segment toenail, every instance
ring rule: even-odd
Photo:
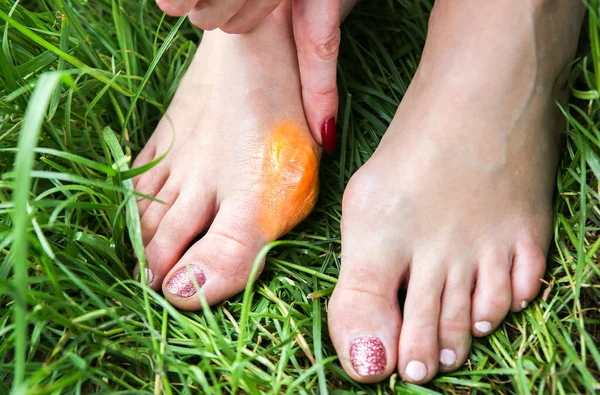
[[[480,321],[475,323],[475,329],[480,333],[485,334],[491,331],[492,327],[492,325],[490,322],[484,321]]]
[[[448,367],[453,365],[456,363],[457,357],[455,352],[449,349],[442,349],[440,352],[440,363],[445,366]]]
[[[522,300],[520,304],[521,308],[524,309],[528,306],[528,301],[526,300]]]
[[[381,374],[385,369],[387,363],[385,349],[381,340],[376,337],[368,336],[364,336],[354,340],[351,346],[350,352],[350,356],[353,368],[361,376],[369,376]]]
[[[166,288],[169,293],[185,298],[190,297],[196,293],[196,287],[190,276],[191,273],[194,276],[199,287],[203,286],[206,280],[205,274],[198,265],[190,264],[189,267],[185,266],[178,270],[174,275],[170,277],[166,284]]]
[[[151,284],[154,278],[153,272],[148,268],[144,268],[144,270],[146,282],[149,286]]]
[[[427,373],[427,369],[424,363],[417,361],[412,361],[407,364],[405,371],[405,375],[409,380],[417,382],[422,380],[426,377]]]

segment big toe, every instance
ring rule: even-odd
[[[342,246],[342,266],[337,285],[328,306],[328,319],[330,335],[344,369],[356,381],[367,383],[382,381],[394,371],[397,361],[398,342],[401,325],[401,317],[398,300],[398,292],[401,276],[407,265],[399,265],[396,254],[388,250],[390,245],[379,239],[371,221],[365,222],[370,218],[355,209],[356,203],[345,204],[342,228],[343,239]],[[347,189],[344,203],[349,202]]]
[[[345,268],[340,273],[340,278],[328,307],[328,317],[330,335],[344,369],[354,380],[367,383],[381,381],[392,373],[396,365],[398,342],[401,320],[397,297],[397,284],[391,283],[389,278],[384,275],[382,271],[372,271],[354,267],[349,263],[345,263]]]
[[[199,288],[208,304],[212,305],[228,298],[242,291],[245,287],[251,272],[254,261],[260,250],[267,243],[255,225],[256,221],[244,215],[248,211],[223,203],[206,235],[192,246],[167,274],[162,286],[165,297],[175,306],[187,310],[196,310],[201,308],[201,301],[197,294]]]

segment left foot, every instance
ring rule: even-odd
[[[538,293],[551,237],[552,199],[558,154],[557,138],[564,124],[553,98],[553,84],[573,55],[584,7],[568,0],[496,1],[436,2],[431,18],[428,39],[419,69],[376,153],[353,177],[344,196],[342,230],[342,270],[329,306],[329,331],[345,371],[359,382],[374,382],[386,378],[396,367],[404,379],[417,384],[431,380],[439,370],[453,371],[463,364],[469,355],[471,336],[488,336],[501,322],[509,310],[521,311]],[[407,290],[402,321],[397,290],[405,286]]]

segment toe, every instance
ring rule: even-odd
[[[172,179],[167,181],[163,187],[156,196],[157,201],[152,201],[141,217],[142,240],[146,246],[154,236],[158,228],[160,223],[165,215],[170,209],[179,195],[180,191],[180,187],[178,183]]]
[[[404,320],[400,340],[398,369],[405,381],[416,383],[423,383],[432,379],[437,372],[439,363],[438,333],[441,297],[446,275],[443,265],[432,265],[431,262],[439,262],[439,259],[426,259],[415,257],[411,266],[411,271],[404,308]]]
[[[246,286],[254,261],[260,250],[266,243],[261,231],[256,226],[257,221],[249,215],[247,210],[224,202],[221,207],[206,235],[192,246],[168,273],[162,285],[163,292],[168,300],[177,307],[188,310],[196,310],[201,308],[200,298],[196,295],[197,291],[196,285],[190,276],[192,273],[209,306],[222,301],[242,291]]]
[[[365,192],[373,192],[364,181],[357,182],[358,177],[356,174],[344,192],[342,224],[342,265],[337,285],[328,306],[328,323],[331,339],[344,369],[355,381],[366,383],[378,382],[391,375],[396,366],[398,345],[401,325],[401,317],[398,299],[398,292],[403,273],[407,273],[408,263],[408,256],[397,243],[392,242],[384,237],[392,233],[381,232],[381,220],[373,220],[373,215],[381,215],[381,211],[374,210],[373,201]]]
[[[377,270],[375,261],[360,261],[348,258],[343,263],[338,283],[328,305],[328,322],[330,335],[345,371],[356,381],[367,383],[381,381],[392,373],[396,364],[398,343],[401,321],[397,292],[399,284],[397,280],[386,274],[386,270]]]
[[[470,317],[471,305],[471,294],[473,283],[473,273],[466,269],[470,266],[460,265],[454,265],[449,273],[443,291],[439,327],[439,367],[441,371],[453,371],[462,365],[466,360],[469,353],[471,341],[471,321]]]
[[[528,303],[534,299],[539,292],[546,265],[546,256],[539,247],[529,242],[524,242],[517,246],[511,274],[512,290],[512,300],[511,311],[519,311],[527,307]]]
[[[214,196],[204,195],[198,191],[184,189],[170,209],[166,213],[160,222],[156,232],[147,245],[145,250],[148,261],[147,278],[153,280],[147,282],[154,288],[159,288],[164,278],[182,256],[185,250],[197,236],[207,229],[214,216]]]
[[[133,163],[132,168],[136,168],[145,165],[153,160],[155,156],[156,152],[156,145],[149,142],[144,148],[138,155]],[[134,187],[137,187],[139,181],[143,176],[143,174],[133,178]]]
[[[501,322],[507,314],[511,304],[510,259],[507,255],[492,253],[482,257],[479,264],[477,273],[476,286],[472,298],[472,309],[471,313],[472,323],[472,331],[473,335],[478,337],[485,336],[492,332]]]
[[[137,179],[135,189],[138,192],[149,197],[155,198],[162,189],[169,177],[170,173],[168,167],[160,163],[158,166],[143,174]],[[138,197],[138,207],[141,218],[150,206],[155,201],[145,197]]]
[[[331,340],[337,352],[342,366],[348,375],[358,382],[369,383],[380,381],[392,374],[398,361],[398,343],[402,321],[398,301],[398,292],[403,275],[407,272],[409,255],[401,244],[396,242],[396,232],[382,232],[382,224],[391,222],[384,219],[386,211],[373,203],[380,201],[376,189],[377,181],[365,175],[363,167],[352,179],[346,188],[342,204],[342,266],[336,287],[328,306],[328,321]]]

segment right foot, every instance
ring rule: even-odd
[[[304,117],[296,53],[291,26],[290,3],[286,2],[250,33],[242,36],[228,35],[219,31],[205,32],[201,45],[166,114],[133,165],[140,166],[162,155],[172,146],[166,158],[155,167],[135,180],[136,190],[156,198],[162,202],[145,199],[139,202],[143,237],[148,263],[145,274],[151,288],[162,288],[167,299],[176,306],[185,309],[199,309],[201,305],[188,271],[189,267],[209,304],[217,303],[242,291],[246,284],[256,256],[265,244],[283,235],[302,220],[311,210],[317,198],[319,149],[311,136]],[[200,240],[189,246],[191,242],[205,232]]]

